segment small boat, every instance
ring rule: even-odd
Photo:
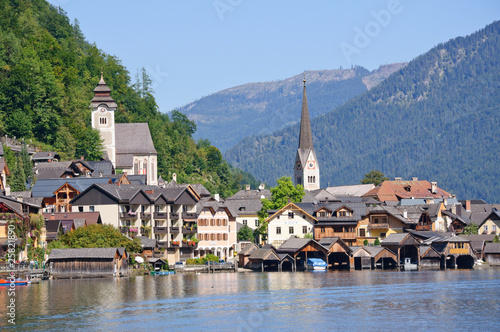
[[[414,263],[411,262],[411,258],[407,257],[405,257],[405,259],[403,267],[404,271],[417,271],[418,269],[418,265]]]
[[[307,270],[326,270],[327,268],[327,264],[322,259],[316,258],[311,258],[307,259],[307,267],[306,265]]]
[[[26,285],[28,284],[28,280],[16,279],[13,282],[15,286],[19,286]],[[0,279],[0,286],[9,286],[12,284],[12,280],[10,279]]]

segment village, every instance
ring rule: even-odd
[[[3,157],[3,144],[18,153],[24,148],[29,151],[36,180],[27,191],[11,191],[5,180],[12,175],[4,159],[0,159],[1,182],[0,211],[0,255],[6,257],[13,242],[9,229],[14,222],[25,222],[29,225],[15,241],[18,262],[29,261],[28,250],[40,247],[44,253],[43,265],[53,278],[70,278],[128,276],[132,267],[142,260],[154,270],[166,267],[180,272],[188,270],[186,262],[209,256],[219,259],[212,263],[224,271],[299,271],[313,269],[359,270],[366,269],[470,269],[475,267],[500,265],[500,205],[472,199],[460,199],[439,187],[437,182],[415,178],[385,180],[379,184],[358,184],[320,188],[320,164],[314,148],[304,79],[299,145],[294,165],[293,184],[304,187],[305,193],[300,202],[289,202],[279,209],[269,209],[265,221],[259,219],[263,199],[272,199],[272,191],[262,184],[257,188],[246,187],[230,197],[222,198],[219,194],[210,192],[201,184],[178,183],[176,174],[166,181],[157,175],[157,155],[147,123],[115,123],[114,115],[117,105],[110,95],[111,91],[102,76],[91,101],[92,127],[99,130],[105,146],[105,159],[97,161],[78,160],[60,161],[59,153],[52,151],[37,151],[19,140],[3,137],[0,153]],[[141,253],[131,253],[122,248],[53,249],[48,253],[47,247],[63,235],[91,225],[111,225],[127,238],[140,240]],[[249,229],[256,235],[250,240],[238,240],[241,229]],[[265,234],[256,232],[264,223],[267,227]],[[41,222],[34,226],[33,215],[40,217]],[[224,264],[235,268],[223,269]],[[6,260],[3,267],[9,269]]]

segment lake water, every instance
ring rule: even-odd
[[[500,269],[478,270],[457,270],[406,272],[368,271],[334,272],[179,274],[168,276],[151,276],[111,279],[55,280],[16,288],[16,326],[9,326],[4,313],[0,325],[2,329],[17,330],[71,331],[76,330],[96,331],[181,330],[236,330],[243,331],[266,330],[376,330],[418,330],[422,331],[435,330],[500,331]],[[9,299],[6,288],[0,290],[1,303],[8,303]]]

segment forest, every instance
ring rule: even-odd
[[[144,69],[137,73],[134,80],[117,56],[106,54],[95,45],[86,41],[77,21],[71,23],[64,11],[49,4],[43,0],[0,0],[0,134],[25,140],[45,151],[57,151],[64,160],[84,157],[88,160],[98,159],[100,152],[88,147],[99,146],[95,141],[99,139],[91,128],[89,103],[102,73],[118,105],[115,116],[117,123],[147,122],[158,154],[158,174],[169,181],[173,172],[178,173],[178,182],[202,183],[209,191],[227,196],[237,191],[245,184],[259,185],[252,175],[234,168],[223,159],[220,151],[207,140],[201,139],[194,141],[193,136],[197,126],[182,113],[174,111],[169,115],[160,112],[155,101],[151,80]],[[14,167],[11,157],[9,167]]]
[[[410,62],[407,66],[394,73],[377,86],[327,113],[311,120],[315,147],[321,171],[321,187],[357,184],[370,169],[377,169],[390,177],[417,178],[438,182],[438,186],[456,195],[458,199],[482,199],[491,203],[500,203],[500,169],[499,165],[500,147],[500,107],[499,80],[500,22],[497,21],[466,37],[459,37],[438,45]],[[295,124],[267,135],[257,135],[246,139],[225,153],[225,157],[230,163],[263,179],[273,186],[278,177],[291,175],[298,142],[299,126]],[[316,106],[308,86],[308,100],[310,113]]]

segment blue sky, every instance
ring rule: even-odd
[[[106,53],[117,56],[128,69],[133,79],[138,69],[145,67],[154,82],[155,96],[161,111],[168,112],[204,96],[234,86],[252,82],[279,80],[310,70],[347,68],[355,64],[372,70],[389,63],[409,61],[438,44],[458,36],[466,36],[500,18],[500,1],[412,1],[408,0],[354,1],[235,0],[163,1],[93,0],[49,0],[53,4],[59,6],[66,11],[71,20],[78,19],[82,31],[89,42],[94,43]]]

